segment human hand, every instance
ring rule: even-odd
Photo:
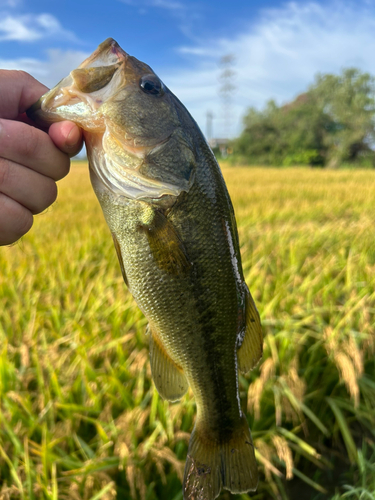
[[[21,71],[0,70],[0,245],[7,245],[13,243],[30,230],[33,223],[33,215],[40,213],[55,201],[57,194],[56,182],[68,174],[70,166],[70,158],[78,153],[82,146],[82,132],[74,123],[66,121],[52,124],[47,132],[36,127],[26,116],[25,111],[43,95],[48,89],[30,75]]]

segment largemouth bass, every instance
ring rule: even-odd
[[[160,395],[171,402],[180,399],[190,386],[196,399],[197,414],[189,445],[186,463],[183,490],[185,500],[214,500],[224,488],[236,494],[257,489],[258,476],[252,440],[248,424],[240,405],[238,386],[238,369],[245,373],[256,365],[262,355],[262,336],[259,316],[243,276],[236,223],[232,204],[217,162],[197,125],[184,106],[169,90],[150,67],[125,53],[114,40],[108,39],[86,60],[36,103],[28,112],[29,117],[44,125],[61,120],[72,120],[83,129],[89,161],[91,181],[111,232],[125,282],[149,322],[150,360],[153,380]]]

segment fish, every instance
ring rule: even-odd
[[[244,279],[235,214],[219,165],[197,124],[184,106],[148,65],[129,55],[112,39],[107,39],[77,68],[39,99],[26,114],[43,127],[60,120],[71,120],[83,129],[89,163],[90,179],[112,235],[124,281],[148,321],[149,350],[152,378],[161,397],[169,401],[180,400],[190,387],[195,397],[197,413],[188,448],[183,483],[183,500],[214,500],[223,488],[235,494],[257,490],[258,473],[254,447],[247,419],[241,408],[239,393],[239,371],[245,373],[256,366],[262,355],[262,329],[259,314]]]

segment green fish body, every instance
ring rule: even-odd
[[[113,238],[124,279],[138,305],[149,322],[151,376],[162,398],[172,401],[180,399],[190,386],[196,399],[197,415],[189,446],[183,487],[185,500],[214,500],[224,487],[235,494],[257,489],[258,476],[250,430],[240,406],[238,387],[238,368],[245,373],[257,364],[262,354],[262,336],[259,315],[244,280],[234,211],[218,165],[197,125],[184,107],[147,65],[128,55],[111,39],[107,39],[92,55],[29,110],[29,116],[44,124],[63,119],[73,120],[83,128],[89,160],[91,180]]]

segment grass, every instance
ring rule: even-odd
[[[0,499],[37,500],[182,499],[181,481],[189,436],[195,417],[195,401],[190,393],[179,403],[169,404],[160,399],[150,379],[145,321],[123,284],[112,241],[88,180],[87,166],[78,163],[59,185],[59,199],[51,209],[37,217],[32,231],[15,246],[0,248]],[[265,333],[263,364],[251,374],[240,377],[241,401],[247,413],[255,442],[261,480],[253,499],[375,499],[375,247],[374,214],[375,171],[330,171],[302,169],[223,168],[237,216],[245,276],[260,311]],[[224,491],[220,499],[249,500],[249,494],[232,496]]]

